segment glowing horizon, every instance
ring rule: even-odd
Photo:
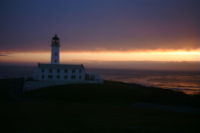
[[[160,50],[157,50],[153,51],[128,51],[124,52],[118,51],[80,51],[82,52],[74,51],[61,51],[60,55],[61,57],[60,61],[61,63],[72,62],[80,62],[84,63],[84,61],[167,61],[171,62],[190,61],[195,61],[199,62],[200,60],[200,50],[189,50],[191,51],[184,50],[164,51]],[[44,63],[50,62],[50,51],[48,52],[40,52],[28,51],[24,52],[20,51],[22,52],[3,52],[0,54],[5,56],[0,56],[0,62],[9,63],[27,63],[46,62]]]

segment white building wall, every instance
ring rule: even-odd
[[[58,74],[57,70],[58,68],[41,68],[39,66],[33,75],[33,79],[35,79],[36,80],[26,81],[24,85],[24,90],[27,91],[33,90],[45,87],[58,85],[71,84],[82,83],[80,84],[89,83],[103,83],[103,79],[98,75],[93,73],[87,73],[84,68],[78,68],[74,69],[68,68],[60,68],[59,67],[60,72]],[[71,79],[71,76],[74,76],[72,75],[76,76],[76,79]],[[47,76],[52,75],[52,79],[47,78],[49,77]],[[59,79],[55,77],[58,75],[61,77]],[[66,79],[63,77],[67,75],[69,77]],[[76,70],[75,71],[73,74],[72,70]],[[80,74],[79,70],[83,71]],[[67,73],[65,71],[66,69],[68,70]],[[52,71],[53,72],[48,71],[51,69]],[[79,79],[79,76],[81,76],[81,79]],[[44,76],[44,78],[41,77]]]
[[[48,68],[44,69],[46,68],[39,68],[37,71],[38,75],[37,73],[37,80],[52,81],[59,81],[61,80],[69,82],[81,82],[85,80],[85,71],[84,69],[59,69],[53,68],[55,69]],[[71,77],[75,76],[75,78],[74,79]],[[67,72],[65,71],[67,70]],[[76,72],[73,72],[74,71]],[[65,77],[66,76],[68,77]]]

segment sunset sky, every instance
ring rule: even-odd
[[[199,0],[1,0],[0,9],[0,14],[1,18],[0,25],[0,63],[30,64],[34,64],[38,62],[50,62],[50,42],[53,35],[56,34],[61,38],[61,63],[87,63],[94,66],[95,62],[105,62],[100,65],[104,66],[106,61],[111,63],[107,66],[112,66],[112,62],[146,62],[199,62],[200,60],[200,29]]]

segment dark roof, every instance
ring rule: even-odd
[[[56,35],[51,39],[55,40],[59,40],[59,37]]]
[[[41,68],[53,68],[51,69],[55,68],[68,69],[84,69],[84,67],[81,63],[81,65],[67,64],[40,64],[39,62],[38,67]]]
[[[52,42],[51,46],[56,46],[60,47],[59,40],[59,39],[56,34],[52,39]]]

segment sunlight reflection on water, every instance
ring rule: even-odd
[[[187,94],[196,94],[200,93],[200,73],[198,72],[192,72],[172,71],[156,71],[138,70],[140,71],[134,70],[95,70],[99,72],[104,78],[105,79],[110,80],[114,80],[121,81],[129,83],[137,83],[142,84],[148,86],[152,86],[164,88],[168,89],[172,89],[174,90],[183,92]]]

